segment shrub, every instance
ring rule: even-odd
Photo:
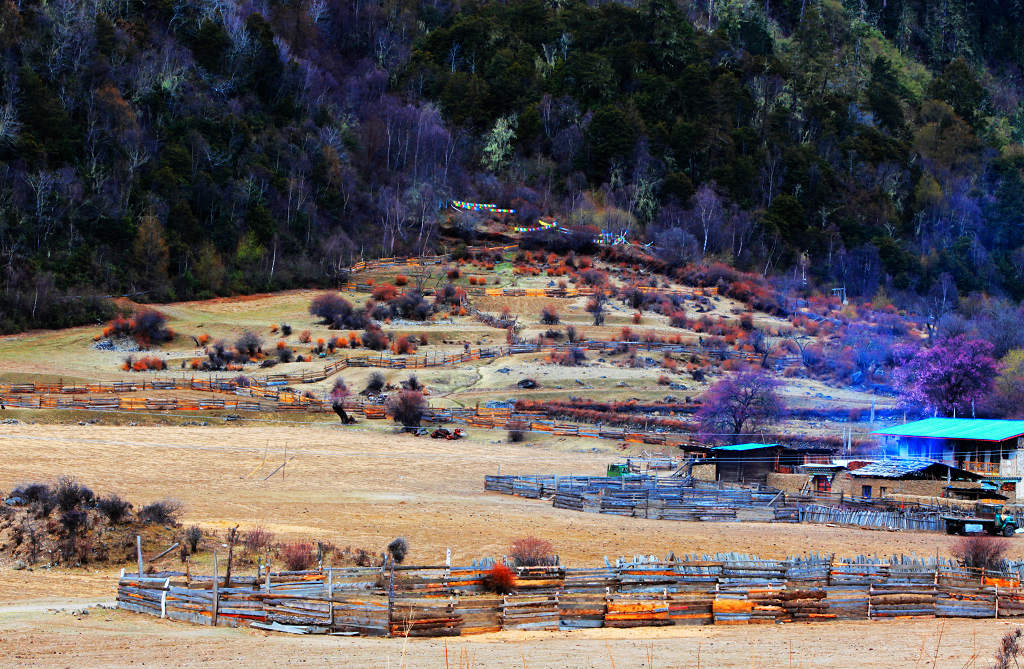
[[[415,374],[411,374],[406,381],[402,382],[402,387],[409,390],[419,391],[423,390],[424,386],[419,382],[417,377]]]
[[[311,339],[311,334],[309,330],[304,330],[299,334],[298,339],[299,343],[310,343]]]
[[[132,505],[115,494],[110,494],[96,500],[96,508],[107,517],[110,522],[114,524],[118,524],[127,517],[132,507]]]
[[[287,363],[293,361],[294,351],[290,347],[282,346],[277,349],[277,353],[279,361],[283,363]]]
[[[516,444],[526,441],[526,429],[529,425],[523,420],[509,421],[509,442]]]
[[[68,534],[75,534],[79,529],[86,528],[88,517],[85,511],[73,509],[63,511],[60,518],[60,522]]]
[[[143,507],[138,513],[139,521],[145,524],[173,525],[177,524],[177,519],[182,510],[182,504],[175,500],[166,499],[149,504]]]
[[[659,376],[657,381],[658,385],[669,385],[671,382],[671,378],[663,374]]]
[[[383,283],[374,287],[372,294],[374,300],[387,302],[396,298],[398,294],[397,288],[393,284],[387,283]]]
[[[1009,547],[1007,540],[991,536],[982,535],[963,537],[955,541],[951,549],[951,553],[964,567],[992,569],[1000,567],[1003,563],[1005,554]]]
[[[286,337],[291,335],[292,331],[292,326],[286,324],[282,324],[280,329],[282,336]]]
[[[1021,659],[1024,658],[1024,644],[1022,644],[1022,637],[1024,637],[1024,631],[1018,628],[1008,632],[1001,639],[1000,646],[995,655],[996,663],[992,669],[1018,669],[1021,665]]]
[[[131,335],[142,348],[147,348],[152,344],[170,341],[174,336],[174,332],[166,327],[166,316],[154,309],[146,309],[137,312],[129,322]]]
[[[390,555],[395,564],[400,564],[404,561],[409,549],[407,541],[404,537],[397,537],[388,544],[387,549],[388,554]]]
[[[455,306],[460,305],[467,297],[466,290],[451,283],[447,283],[438,291],[435,297],[435,304],[442,305],[450,305]]]
[[[566,328],[566,334],[567,340],[571,343],[576,343],[579,339],[578,333],[576,327],[572,325],[568,325]]]
[[[410,337],[406,335],[402,335],[395,340],[392,350],[396,354],[405,354],[414,353],[416,349],[415,345],[410,341]]]
[[[390,396],[385,405],[386,412],[396,423],[400,423],[407,429],[418,427],[427,408],[427,403],[421,392],[414,390],[402,390],[396,395]]]
[[[385,383],[385,376],[380,372],[372,372],[368,378],[367,385],[363,392],[365,394],[379,394],[384,387]]]
[[[395,278],[395,286],[404,286],[408,284],[408,277],[402,274],[398,274]]]
[[[191,525],[185,532],[185,541],[189,547],[191,553],[195,553],[202,538],[203,534],[200,527],[196,525]]]
[[[640,324],[642,317],[641,313],[637,312],[632,315],[632,320],[634,324]]]
[[[548,541],[532,536],[526,536],[514,540],[508,550],[509,556],[513,558],[518,566],[541,566],[554,564],[554,554],[553,545]]]
[[[312,300],[309,307],[309,313],[322,319],[322,324],[330,324],[334,322],[339,315],[343,315],[352,311],[352,305],[346,300],[336,293],[323,293]]]
[[[547,305],[542,308],[540,322],[546,325],[554,325],[560,323],[560,318],[555,307],[552,305]]]
[[[456,267],[454,268],[450,268],[446,271],[446,275],[449,280],[453,280],[458,279],[461,275],[461,269]]]
[[[211,339],[209,334],[205,333],[201,333],[196,339],[197,343],[201,346],[205,346]]]
[[[49,485],[41,483],[34,483],[19,486],[14,489],[11,494],[12,497],[19,497],[24,500],[25,504],[36,508],[38,516],[47,516],[56,504],[55,499],[54,491]]]
[[[63,476],[58,480],[54,493],[55,500],[58,507],[62,512],[68,512],[81,506],[86,506],[90,504],[94,501],[94,494],[88,487],[79,484],[73,477]]]
[[[285,563],[288,571],[305,571],[310,569],[314,563],[313,546],[311,543],[303,541],[297,541],[286,544],[282,547],[281,556]]]
[[[515,586],[515,574],[510,568],[502,564],[495,564],[485,575],[483,579],[483,586],[489,592],[497,594],[508,594],[512,592]]]
[[[385,350],[388,346],[388,341],[386,336],[380,328],[374,325],[368,325],[362,336],[362,342],[365,347],[372,350]]]
[[[273,534],[259,525],[243,535],[243,544],[247,552],[252,553],[260,552],[266,549],[272,542],[273,538]]]
[[[246,331],[235,341],[235,346],[241,355],[250,357],[251,358],[256,356],[262,352],[262,340],[256,332]]]

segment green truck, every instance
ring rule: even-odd
[[[1000,535],[1008,537],[1014,536],[1018,528],[1018,521],[1012,513],[1004,513],[1002,505],[992,504],[977,504],[975,515],[967,516],[957,516],[951,515],[942,517],[948,534],[961,534],[985,532],[992,535]]]

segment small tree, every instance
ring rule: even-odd
[[[406,431],[414,431],[419,427],[428,406],[421,392],[407,389],[389,397],[385,404],[386,411],[396,423],[400,423]]]
[[[963,414],[972,410],[975,402],[984,399],[991,389],[999,368],[991,355],[992,345],[988,342],[959,335],[913,352],[896,352],[899,358],[894,375],[904,401],[910,404],[921,405],[947,415],[958,413]]]
[[[783,403],[775,392],[778,382],[759,371],[743,371],[718,382],[703,395],[701,407],[697,414],[703,430],[708,433],[715,434],[741,435],[757,429],[761,425],[777,421],[783,413]]]
[[[542,308],[540,322],[546,325],[554,325],[560,323],[560,318],[556,309],[553,305],[547,305]]]
[[[585,308],[587,312],[591,313],[593,317],[593,323],[595,326],[599,326],[603,324],[605,320],[604,307],[605,296],[601,293],[597,293],[588,301]]]
[[[347,414],[344,406],[344,400],[349,396],[350,392],[343,379],[338,378],[335,383],[329,395],[332,404],[332,408],[339,417],[342,424],[349,424],[355,421]]]

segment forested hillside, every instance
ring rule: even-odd
[[[515,206],[526,221],[542,213],[572,224],[631,231],[671,264],[721,260],[795,285],[845,285],[851,294],[870,297],[882,290],[902,304],[939,313],[975,290],[1024,298],[1024,109],[1021,105],[1024,19],[1021,3],[873,1],[583,3],[527,1],[462,3],[346,0],[267,2],[0,0],[0,259],[3,273],[0,331],[88,322],[110,309],[93,295],[129,294],[146,301],[331,284],[354,258],[422,251],[435,246],[451,197]]]

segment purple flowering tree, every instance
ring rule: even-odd
[[[936,410],[943,415],[964,414],[970,412],[974,403],[983,400],[991,390],[998,371],[998,364],[992,356],[992,345],[986,341],[959,335],[941,341],[930,347],[917,350],[913,355],[904,350],[897,358],[894,376],[904,402]]]
[[[781,418],[784,409],[783,402],[775,392],[778,382],[760,371],[752,370],[737,373],[716,383],[703,395],[701,409],[696,413],[704,432],[711,434],[728,435],[740,435],[748,433],[767,423],[775,422]]]

